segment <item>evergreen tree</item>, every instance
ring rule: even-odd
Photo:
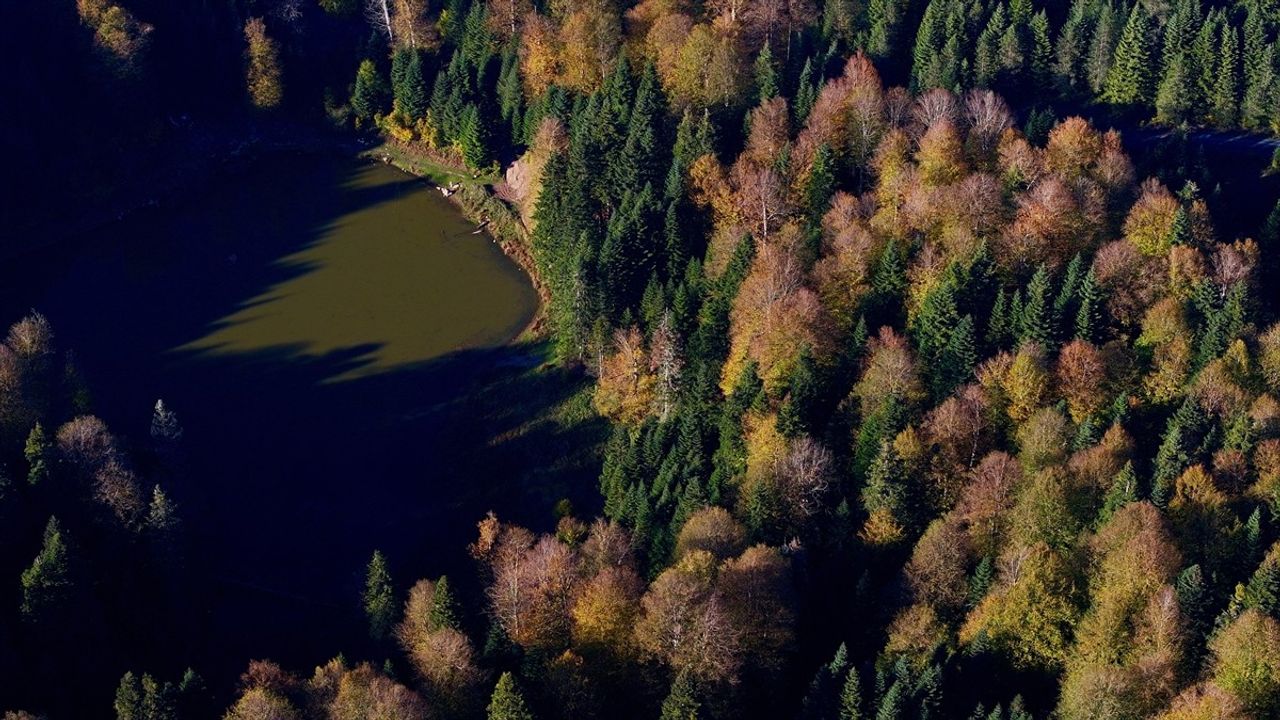
[[[369,623],[371,636],[377,641],[387,637],[395,620],[397,610],[390,572],[385,556],[379,551],[375,550],[367,567],[365,587],[363,594],[363,606]]]
[[[821,385],[816,365],[810,348],[806,344],[801,350],[799,358],[789,380],[789,390],[778,416],[778,429],[785,435],[792,438],[805,434],[815,434],[815,429],[817,404],[821,396]]]
[[[1131,461],[1127,463],[1115,477],[1105,496],[1096,524],[1097,527],[1102,527],[1118,511],[1126,505],[1138,499],[1138,486],[1137,477]]]
[[[534,716],[528,707],[521,691],[513,675],[509,672],[503,672],[496,685],[487,708],[487,720],[533,720]]]
[[[1222,32],[1219,59],[1217,64],[1212,102],[1212,110],[1215,124],[1224,129],[1235,127],[1239,121],[1239,105],[1242,86],[1241,77],[1239,35],[1238,30],[1228,24],[1224,26]]]
[[[367,121],[383,111],[388,93],[386,83],[373,60],[366,59],[361,62],[356,76],[354,88],[351,99],[351,106],[358,121]]]
[[[150,432],[152,439],[161,445],[171,445],[182,439],[183,430],[176,414],[164,404],[163,399],[158,399],[153,411]]]
[[[989,345],[998,346],[1004,345],[1009,336],[1008,301],[1003,287],[999,287],[989,317],[985,340]]]
[[[662,704],[661,709],[660,720],[697,720],[702,716],[700,704],[697,697],[694,681],[688,673],[681,672],[677,674],[673,680],[668,694]]]
[[[1142,2],[1135,2],[1116,48],[1114,60],[1103,88],[1102,99],[1109,103],[1123,105],[1139,105],[1149,102],[1154,96],[1155,80],[1153,71],[1154,55],[1154,29],[1152,21]]]
[[[838,716],[839,720],[863,720],[864,716],[862,709],[863,705],[862,692],[858,673],[856,667],[850,667],[841,690],[839,701],[839,709]]]
[[[1099,6],[1085,69],[1086,78],[1089,86],[1096,95],[1102,93],[1114,61],[1114,54],[1124,19],[1114,4],[1106,1]]]
[[[810,226],[819,227],[836,189],[835,158],[828,143],[822,143],[815,153],[812,167],[805,189]]]
[[[457,140],[458,149],[468,167],[474,170],[479,170],[488,166],[490,162],[490,154],[488,144],[488,132],[483,120],[480,116],[477,105],[473,103],[467,105],[462,113]]]
[[[432,631],[446,628],[456,630],[461,629],[460,616],[460,606],[453,593],[447,576],[441,576],[436,583],[427,619],[427,625]]]
[[[141,705],[142,719],[147,720],[178,720],[177,711],[177,699],[175,689],[170,682],[161,683],[149,674],[144,674],[141,680],[142,698]]]
[[[815,78],[811,59],[807,59],[802,69],[798,79],[793,106],[796,125],[803,125],[817,99],[819,90],[818,82]]]
[[[146,720],[142,710],[142,697],[137,677],[129,670],[123,675],[117,688],[113,707],[116,714],[117,720]]]
[[[1027,285],[1026,300],[1019,315],[1019,328],[1018,339],[1020,344],[1035,343],[1049,350],[1052,336],[1049,302],[1050,281],[1047,267],[1042,264],[1038,268]]]
[[[49,477],[52,445],[41,424],[37,421],[28,436],[24,450],[24,455],[29,467],[27,476],[28,484],[33,487],[41,484]]]
[[[939,381],[935,397],[945,397],[972,377],[977,361],[977,352],[973,319],[971,315],[965,315],[960,319],[951,333],[947,343],[939,359],[939,368],[936,375]]]
[[[1101,290],[1097,283],[1092,267],[1085,275],[1080,284],[1079,290],[1077,294],[1078,308],[1075,319],[1075,337],[1091,342],[1095,341],[1101,328]]]
[[[515,47],[515,42],[511,42],[504,50],[496,89],[499,103],[499,109],[502,119],[509,124],[511,131],[511,144],[516,145],[522,143],[524,136],[524,121],[522,110],[524,101],[522,85],[519,70],[519,60]],[[534,127],[531,132],[537,132]]]
[[[58,606],[69,597],[72,587],[68,551],[60,524],[56,517],[51,517],[44,531],[42,547],[31,565],[21,575],[22,599],[20,609],[24,618],[33,621],[41,621],[47,612]]]
[[[755,60],[754,67],[755,99],[757,105],[778,96],[779,92],[778,78],[769,42],[767,40]]]
[[[411,50],[400,90],[396,93],[396,99],[399,110],[408,118],[415,121],[425,116],[428,106],[428,98],[422,64],[422,53]]]

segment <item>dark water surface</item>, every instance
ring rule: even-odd
[[[215,683],[228,681],[252,657],[273,657],[304,671],[340,651],[360,653],[363,633],[358,602],[364,564],[375,547],[388,552],[401,581],[458,568],[476,520],[489,507],[514,513],[544,513],[557,489],[513,487],[503,477],[512,461],[493,438],[521,424],[522,418],[566,397],[569,387],[528,387],[530,350],[505,345],[529,320],[538,301],[525,276],[430,186],[389,167],[338,157],[271,158],[178,206],[152,210],[83,239],[16,260],[6,269],[0,304],[10,322],[32,307],[49,316],[60,349],[73,349],[93,392],[95,409],[127,444],[144,445],[152,406],[161,397],[183,421],[184,471],[172,481],[184,515],[195,598],[171,618],[157,618],[166,662],[194,664]],[[555,445],[557,429],[545,427],[539,445]],[[182,666],[150,670],[172,678]]]

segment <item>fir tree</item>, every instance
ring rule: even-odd
[[[528,707],[521,691],[513,675],[509,672],[503,672],[496,685],[487,708],[487,720],[534,720],[534,716]]]
[[[812,59],[807,59],[798,78],[793,109],[797,126],[803,124],[817,99],[818,93],[818,85],[814,75],[812,64]]]
[[[1003,346],[1009,337],[1008,302],[1004,288],[1000,287],[997,292],[989,317],[985,339],[988,344],[994,346]]]
[[[410,51],[409,58],[401,85],[396,95],[396,100],[399,110],[409,119],[415,121],[425,116],[428,106],[428,97],[422,63],[422,53],[415,51]]]
[[[1101,322],[1101,290],[1098,286],[1094,272],[1091,268],[1081,281],[1079,290],[1077,294],[1078,308],[1075,319],[1075,337],[1092,343],[1098,338]]]
[[[1121,470],[1115,477],[1105,496],[1096,524],[1097,527],[1102,527],[1118,511],[1126,505],[1138,499],[1138,486],[1137,477],[1131,462],[1127,462]]]
[[[1037,269],[1027,286],[1026,299],[1019,317],[1019,328],[1018,339],[1020,344],[1035,343],[1046,349],[1050,348],[1050,344],[1052,337],[1049,301],[1050,283],[1047,267],[1042,264]]]
[[[358,121],[367,121],[383,111],[389,93],[384,79],[373,60],[366,59],[361,62],[356,76],[354,88],[351,99],[351,106]]]
[[[27,480],[29,485],[33,487],[41,484],[49,477],[52,445],[41,424],[37,421],[28,436],[24,450],[24,455],[28,464]]]
[[[1213,93],[1211,97],[1212,111],[1215,123],[1222,128],[1231,128],[1236,126],[1239,120],[1239,105],[1241,93],[1241,79],[1239,34],[1238,30],[1228,24],[1223,27]]]
[[[779,92],[778,78],[769,42],[767,40],[757,56],[754,65],[755,99],[757,106],[777,96]]]
[[[695,684],[691,676],[687,673],[682,672],[677,674],[673,680],[668,694],[661,705],[660,720],[697,720],[702,716],[701,707],[697,697]]]
[[[369,624],[371,636],[376,640],[381,640],[387,636],[395,620],[397,610],[391,576],[385,556],[379,551],[375,550],[367,567],[365,587],[363,594],[363,605]]]
[[[480,116],[478,108],[475,104],[468,104],[465,108],[461,117],[457,141],[459,151],[467,166],[475,170],[479,170],[487,166],[490,162],[487,130],[483,120]]]
[[[453,593],[447,576],[441,576],[436,583],[427,619],[427,625],[430,630],[448,629],[459,630],[461,626],[460,619],[460,606]]]
[[[1153,99],[1155,87],[1154,66],[1154,30],[1152,21],[1142,2],[1135,2],[1115,50],[1114,60],[1107,75],[1101,96],[1105,102],[1121,105],[1142,105]]]
[[[69,597],[72,586],[68,551],[60,524],[56,517],[51,517],[44,531],[42,547],[31,565],[21,575],[22,598],[20,608],[23,618],[33,621],[43,620],[45,614],[62,603]]]
[[[805,188],[808,213],[810,224],[814,227],[820,226],[821,220],[829,205],[836,188],[835,159],[830,147],[827,143],[822,143],[815,152],[812,168]]]
[[[113,705],[117,720],[146,720],[142,710],[142,697],[138,679],[132,672],[128,670],[122,677],[118,685]]]
[[[839,698],[838,715],[839,720],[864,720],[862,691],[858,673],[856,667],[849,667]]]

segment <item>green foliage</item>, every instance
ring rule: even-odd
[[[1154,34],[1153,22],[1142,2],[1135,2],[1115,50],[1114,61],[1108,72],[1101,96],[1104,101],[1120,105],[1138,105],[1149,102],[1153,98],[1155,89]]]
[[[777,69],[776,69],[770,45],[767,41],[757,56],[754,65],[755,100],[757,105],[776,97],[780,93]]]
[[[351,105],[358,121],[366,121],[381,113],[385,108],[389,93],[386,81],[379,71],[373,60],[365,59],[360,64],[356,75],[354,88],[351,98]]]
[[[388,564],[384,555],[379,551],[375,550],[366,570],[365,588],[362,597],[363,607],[369,623],[370,634],[376,641],[387,637],[394,623],[398,609]]]
[[[487,710],[487,720],[534,720],[534,715],[530,710],[514,677],[510,672],[504,672],[499,678],[491,697]]]
[[[23,453],[29,468],[27,476],[28,485],[35,487],[41,484],[48,478],[50,473],[51,453],[53,446],[40,423],[36,422],[27,438]]]

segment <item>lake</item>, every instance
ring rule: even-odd
[[[93,393],[95,410],[129,447],[146,445],[152,406],[161,397],[184,424],[182,468],[168,483],[184,517],[190,592],[169,617],[147,618],[138,652],[162,667],[132,668],[174,678],[190,663],[223,691],[251,658],[272,657],[304,673],[338,652],[368,658],[359,601],[364,566],[375,547],[387,553],[402,588],[424,574],[473,574],[464,552],[477,520],[490,509],[545,526],[556,497],[589,491],[596,472],[589,459],[577,475],[546,474],[528,482],[534,455],[580,451],[584,443],[554,422],[526,423],[584,388],[581,378],[539,369],[536,348],[507,344],[529,323],[538,301],[527,277],[430,185],[384,165],[340,157],[281,155],[212,182],[181,202],[143,212],[82,238],[10,260],[0,300],[9,323],[33,307],[50,318],[59,348],[73,350]]]

